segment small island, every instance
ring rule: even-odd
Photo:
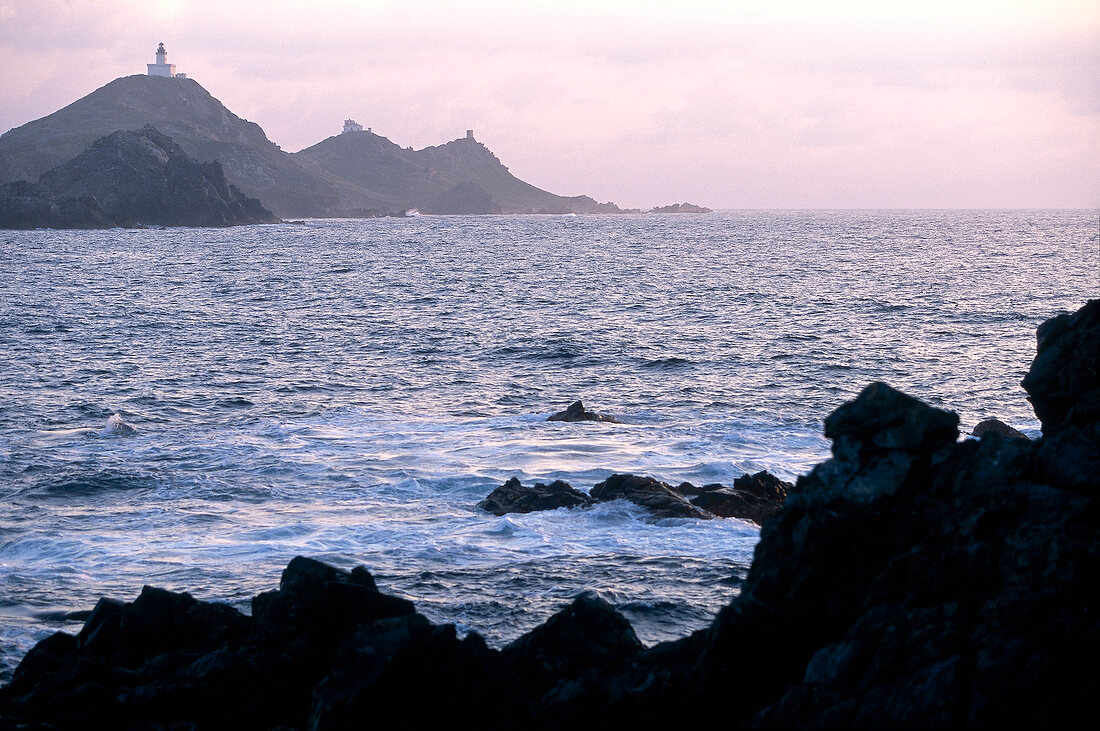
[[[707,213],[713,213],[712,209],[686,202],[668,205],[655,207],[648,212],[653,213],[690,213],[694,214]]]

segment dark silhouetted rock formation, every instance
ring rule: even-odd
[[[711,627],[676,642],[642,648],[626,620],[611,605],[586,594],[499,652],[473,634],[459,641],[452,625],[432,625],[405,600],[381,594],[365,568],[344,572],[302,557],[287,566],[278,591],[255,597],[252,618],[227,607],[147,587],[131,605],[102,599],[77,637],[57,633],[32,648],[0,695],[0,728],[239,729],[341,729],[398,723],[406,727],[550,729],[587,728],[697,728],[720,723],[731,728],[1006,728],[1091,727],[1095,720],[1100,624],[1095,619],[1100,572],[1100,472],[1092,468],[1097,420],[1089,399],[1097,393],[1096,348],[1100,300],[1040,328],[1038,355],[1025,383],[1043,423],[1043,438],[1031,441],[986,434],[981,440],[958,441],[957,415],[928,406],[877,382],[825,420],[834,453],[789,491],[782,509],[765,522],[750,572],[739,597],[721,611]],[[643,478],[609,479],[612,489]],[[761,479],[760,491],[779,488]]]
[[[1023,433],[1016,429],[995,418],[990,418],[981,421],[974,427],[971,433],[974,436],[979,438],[989,433],[994,433],[1001,437],[1010,438],[1028,438]]]
[[[548,485],[539,482],[533,487],[524,487],[517,478],[513,477],[490,493],[485,499],[478,503],[477,507],[497,515],[503,515],[509,513],[523,513],[591,505],[595,501],[587,495],[573,488],[567,483],[557,480]]]
[[[587,421],[591,421],[611,423],[621,423],[617,418],[586,410],[581,400],[579,400],[574,402],[564,411],[556,412],[547,418],[547,421],[576,422]]]
[[[1037,354],[1027,375],[1022,383],[1042,424],[1043,439],[1037,456],[1042,478],[1095,496],[1100,486],[1100,304],[1093,300],[1076,313],[1061,315],[1043,323],[1037,330]]]
[[[716,516],[690,503],[670,486],[651,477],[645,477],[623,474],[615,474],[594,486],[590,492],[594,499],[603,502],[619,499],[624,499],[646,508],[657,518],[685,518],[708,519]]]
[[[98,140],[77,157],[44,173],[35,186],[24,182],[9,184],[0,189],[0,228],[82,228],[145,225],[176,226],[221,226],[274,222],[278,220],[255,199],[246,197],[234,186],[228,184],[218,163],[200,163],[189,157],[169,138],[151,127],[134,131],[118,131]]]
[[[719,486],[705,486],[696,496],[689,498],[692,504],[721,517],[730,517],[748,520],[761,524],[769,517],[780,509],[792,485],[777,478],[765,470],[752,475],[743,475],[735,480],[732,489]],[[683,493],[680,487],[677,492]]]
[[[649,509],[656,518],[676,517],[699,518],[732,517],[761,523],[780,508],[791,485],[778,479],[765,470],[754,475],[744,475],[736,479],[731,489],[716,483],[700,488],[685,482],[674,488],[653,478],[630,475],[615,475],[591,488],[591,497],[558,480],[548,486],[540,483],[531,488],[522,486],[517,478],[512,478],[480,502],[477,507],[498,515],[556,509],[562,507],[588,507],[597,502],[625,499]]]

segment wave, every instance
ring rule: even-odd
[[[677,369],[689,367],[694,364],[689,359],[678,357],[668,357],[666,358],[648,360],[643,363],[643,367],[649,368],[666,369]]]
[[[25,492],[31,495],[55,497],[69,497],[92,496],[109,492],[151,490],[157,487],[157,481],[150,475],[111,469],[101,469],[87,472],[70,470],[60,475],[46,477],[25,488]]]
[[[132,436],[136,434],[137,430],[132,426],[124,421],[122,417],[119,413],[115,413],[108,418],[107,423],[98,436],[106,438]]]

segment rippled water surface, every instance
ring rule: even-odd
[[[646,643],[675,638],[702,626],[735,595],[751,560],[758,529],[742,521],[652,521],[627,504],[499,518],[476,511],[474,504],[511,475],[528,481],[563,479],[584,490],[613,472],[648,474],[667,481],[725,482],[762,468],[792,480],[829,453],[820,421],[870,381],[881,380],[960,415],[964,430],[992,414],[1034,435],[1039,427],[1018,384],[1033,357],[1035,325],[1096,295],[1099,271],[1096,212],[731,212],[703,216],[423,217],[209,230],[0,233],[0,681],[35,640],[63,627],[50,613],[88,608],[103,594],[132,600],[144,582],[246,607],[249,596],[276,586],[280,569],[297,553],[344,565],[367,564],[385,590],[412,598],[429,617],[479,631],[496,646],[515,638],[581,590],[593,589],[625,611]],[[627,424],[547,424],[545,417],[577,398]],[[137,431],[128,437],[103,431],[115,412]]]

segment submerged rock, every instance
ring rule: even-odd
[[[670,486],[651,477],[642,477],[624,474],[615,474],[594,486],[590,493],[595,500],[603,502],[619,499],[625,499],[648,509],[657,518],[683,518],[708,519],[716,516],[690,503]]]
[[[548,417],[547,421],[577,422],[584,421],[591,421],[613,423],[623,423],[613,417],[586,410],[581,400],[579,400],[571,404],[566,410],[555,413]]]
[[[573,488],[567,483],[557,480],[548,485],[538,483],[532,487],[524,487],[517,478],[513,477],[490,493],[485,499],[478,503],[477,507],[497,515],[504,515],[508,513],[523,513],[591,505],[595,502],[592,498]]]

